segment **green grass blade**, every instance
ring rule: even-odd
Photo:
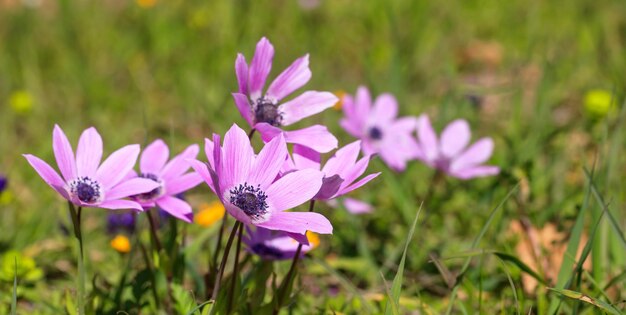
[[[390,303],[396,303],[394,304],[399,305],[400,296],[402,287],[404,269],[408,247],[412,239],[419,216],[422,209],[422,204],[417,213],[407,236],[404,251],[396,274],[393,281],[391,291],[392,299],[387,302],[385,308],[385,315],[394,314]]]
[[[503,259],[499,258],[501,257],[497,255],[495,256],[499,259],[497,260],[502,264],[502,268],[504,271],[507,277],[509,284],[511,287],[516,307],[516,314],[521,314],[521,310],[517,293],[517,290],[513,280]]]
[[[12,295],[11,308],[10,314],[12,315],[16,315],[17,313],[17,257],[15,257],[15,263],[14,268],[15,266],[14,273],[14,279]]]
[[[582,293],[565,289],[549,288],[548,289],[558,293],[566,297],[584,302],[592,305],[603,310],[608,313],[618,315],[623,314],[610,304],[600,300],[591,297]]]
[[[602,208],[603,212],[608,216],[611,226],[621,243],[625,250],[626,248],[626,239],[623,232],[621,230],[617,221],[609,209],[603,198],[598,191],[596,186],[589,174],[589,173],[585,168],[585,174],[589,182],[592,191],[595,198]]]

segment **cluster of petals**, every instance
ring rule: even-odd
[[[319,191],[322,186],[324,176],[321,171],[310,169],[298,170],[279,177],[279,173],[288,155],[285,139],[281,134],[265,144],[261,151],[256,155],[245,132],[235,124],[225,135],[221,147],[219,135],[214,135],[213,140],[205,139],[205,147],[208,163],[195,160],[188,160],[191,165],[221,200],[229,214],[245,224],[273,230],[280,230],[291,233],[304,235],[307,230],[322,234],[332,234],[332,225],[323,215],[313,212],[295,212],[287,211],[312,199]]]
[[[418,158],[426,164],[443,172],[451,176],[461,179],[469,179],[477,177],[484,177],[498,174],[500,170],[497,166],[483,165],[492,155],[494,144],[492,139],[486,137],[480,139],[468,147],[471,137],[469,125],[466,120],[460,119],[456,120],[447,125],[442,132],[440,137],[438,137],[431,124],[428,116],[424,115],[419,117],[418,126],[418,133],[419,151]]]
[[[272,67],[274,52],[274,47],[266,38],[262,38],[257,44],[255,53],[249,65],[242,53],[237,55],[235,67],[239,87],[239,91],[233,95],[236,106],[243,117],[251,127],[259,131],[263,140],[267,142],[282,133],[286,142],[291,143],[307,144],[316,151],[325,153],[337,148],[337,140],[328,130],[326,126],[316,125],[297,130],[283,131],[281,127],[290,125],[333,106],[338,100],[336,96],[329,92],[307,91],[287,101],[283,102],[286,97],[306,84],[311,79],[311,72],[309,68],[309,54],[295,60],[289,67],[279,74],[264,92],[264,88]]]

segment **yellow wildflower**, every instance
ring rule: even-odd
[[[342,109],[343,103],[343,101],[344,97],[348,94],[344,91],[342,90],[338,90],[334,92],[335,96],[337,96],[339,100],[338,101],[333,107],[333,109],[338,110],[338,111]]]
[[[209,204],[205,203],[201,205],[199,213],[195,217],[195,222],[199,225],[204,227],[208,227],[212,225],[216,222],[223,218],[225,214],[225,207],[218,201],[214,201]]]
[[[311,247],[311,249],[313,249],[319,246],[320,242],[320,238],[319,237],[316,233],[309,231],[307,231],[306,234],[308,240]]]
[[[33,99],[31,95],[25,90],[19,90],[12,93],[9,99],[9,104],[13,111],[19,114],[25,114],[30,112],[32,108],[33,104]]]
[[[599,117],[603,117],[612,114],[616,111],[616,108],[612,93],[610,91],[599,89],[595,89],[587,92],[584,98],[584,106],[586,111],[593,116]]]
[[[150,8],[154,6],[156,4],[157,0],[136,0],[136,2],[140,7],[145,8]]]
[[[126,253],[130,252],[131,248],[131,245],[129,240],[126,236],[122,235],[117,235],[110,243],[111,247],[117,251],[117,252],[125,254]]]

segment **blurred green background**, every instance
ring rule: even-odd
[[[464,182],[449,178],[435,187],[433,199],[424,204],[423,216],[409,250],[404,295],[430,305],[436,314],[446,309],[450,291],[429,259],[429,254],[446,257],[467,251],[493,209],[518,182],[520,186],[490,227],[480,246],[523,256],[515,247],[520,238],[510,234],[511,222],[524,218],[538,229],[553,223],[565,240],[588,192],[582,167],[594,168],[597,184],[623,230],[626,221],[623,177],[625,170],[622,104],[626,82],[626,0],[349,1],[345,0],[217,1],[147,0],[130,1],[0,0],[0,172],[10,179],[9,191],[0,198],[0,253],[13,249],[32,256],[46,272],[46,281],[38,281],[30,298],[62,295],[70,282],[61,273],[71,269],[63,246],[50,240],[64,240],[59,224],[68,224],[66,206],[27,164],[20,154],[32,153],[52,163],[51,131],[55,122],[63,128],[74,146],[82,129],[94,125],[104,137],[105,155],[127,143],[145,144],[160,136],[176,151],[215,133],[224,133],[233,122],[244,126],[229,94],[237,89],[233,63],[238,51],[251,60],[257,40],[266,35],[276,48],[272,78],[302,54],[309,53],[313,76],[306,89],[353,93],[359,85],[367,85],[374,93],[391,92],[399,99],[401,115],[430,114],[438,131],[453,118],[468,118],[476,138],[491,135],[497,144],[491,163],[502,167],[501,176]],[[375,213],[355,218],[340,210],[322,209],[338,227],[334,236],[322,238],[323,246],[312,255],[321,259],[330,255],[337,270],[349,277],[362,293],[385,293],[379,271],[390,282],[410,223],[430,186],[433,171],[414,161],[403,174],[395,174],[377,160],[369,169],[385,173],[354,196],[375,204]],[[484,258],[463,284],[465,309],[476,309],[478,292],[485,292],[483,310],[510,310],[514,301],[507,278],[497,263]],[[603,246],[595,248],[593,278],[601,287],[625,270],[626,260],[605,219],[600,234]],[[102,234],[104,211],[88,211],[88,246],[96,251],[93,272],[115,272],[117,257]],[[346,311],[347,301],[308,294],[340,285],[332,275],[304,287],[302,305]],[[298,124],[324,123],[346,144],[353,140],[337,126],[342,112],[330,110]],[[524,293],[518,287],[523,310],[545,310],[545,297]],[[204,186],[192,191],[191,200],[214,200]],[[609,294],[614,301],[624,300],[624,285]],[[451,270],[458,271],[463,261],[445,262]],[[12,286],[0,286],[3,296]],[[512,276],[520,286],[519,271]]]

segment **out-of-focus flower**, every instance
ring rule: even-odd
[[[292,259],[295,255],[300,244],[287,233],[280,231],[274,231],[258,227],[254,229],[248,227],[247,232],[243,239],[248,251],[260,257],[265,260],[279,260]],[[318,235],[312,232],[306,232],[308,244],[302,246],[300,255],[303,255],[318,246],[320,242]]]
[[[194,221],[199,225],[205,227],[210,227],[216,222],[223,218],[225,214],[225,209],[221,202],[217,201],[214,201],[209,204],[203,204],[200,206],[200,210],[196,216],[195,215]]]
[[[31,95],[28,91],[24,90],[19,90],[12,93],[9,99],[9,103],[12,110],[18,114],[25,114],[29,113],[32,109],[33,105],[33,99]]]
[[[2,194],[4,192],[8,185],[8,180],[5,176],[1,175],[0,176],[0,194]]]
[[[296,60],[273,81],[265,93],[262,92],[271,69],[274,53],[274,48],[267,38],[262,38],[257,44],[255,54],[249,66],[243,54],[238,54],[235,67],[239,88],[238,93],[233,93],[234,100],[239,111],[248,124],[260,132],[263,140],[267,142],[279,134],[283,134],[286,142],[306,145],[319,152],[325,153],[337,147],[338,141],[323,125],[316,125],[303,129],[291,131],[282,131],[281,127],[290,125],[333,106],[337,101],[337,97],[329,92],[307,91],[296,97],[280,104],[281,100],[307,83],[311,77],[308,54]]]
[[[129,240],[127,236],[121,234],[116,236],[111,240],[110,245],[113,249],[120,253],[124,254],[130,252],[131,248],[131,245]]]
[[[377,97],[373,104],[369,91],[364,87],[359,87],[355,97],[347,95],[343,100],[343,111],[345,116],[340,123],[343,128],[353,136],[362,140],[362,149],[365,155],[378,154],[387,165],[398,172],[404,170],[408,161],[414,159],[418,153],[417,144],[412,135],[417,128],[417,120],[413,117],[396,118],[398,111],[397,100],[390,94],[383,94]]]
[[[143,8],[150,8],[156,5],[157,1],[158,0],[136,0],[137,5]]]
[[[348,94],[346,92],[342,90],[339,90],[334,93],[337,96],[338,100],[333,106],[333,109],[338,111],[342,109],[343,105],[343,101],[344,97]]]
[[[298,0],[298,3],[302,9],[307,10],[312,10],[320,6],[321,0]]]
[[[617,111],[617,109],[614,98],[611,92],[606,90],[598,89],[588,91],[585,95],[584,100],[584,107],[587,112],[591,115],[597,117],[604,117],[608,115],[613,114]]]
[[[16,275],[20,281],[30,282],[34,282],[42,278],[44,274],[42,270],[37,267],[35,260],[31,257],[27,256],[20,252],[14,250],[10,250],[3,253],[0,260],[0,281],[9,282],[13,282]]]
[[[363,202],[363,201],[351,198],[346,198],[342,201],[344,205],[348,211],[349,212],[353,214],[360,214],[372,212],[373,208],[369,203]]]
[[[469,179],[477,177],[484,177],[498,174],[500,169],[495,166],[483,165],[492,155],[494,144],[492,139],[486,137],[480,139],[472,145],[468,147],[471,136],[469,125],[465,120],[459,119],[452,122],[444,129],[440,137],[437,136],[427,115],[423,115],[419,118],[418,127],[418,131],[419,151],[418,158],[431,167],[438,169],[446,173],[451,176],[461,179]]]
[[[63,178],[49,165],[38,157],[28,154],[23,155],[45,182],[67,200],[78,206],[85,207],[95,207],[111,209],[130,209],[143,210],[140,204],[134,201],[121,199],[134,195],[149,192],[159,187],[158,183],[149,179],[139,178],[126,179],[136,162],[140,149],[139,145],[135,144],[126,146],[113,153],[100,165],[103,146],[102,140],[96,129],[92,127],[85,130],[81,135],[75,156],[67,137],[59,126],[55,125],[53,133],[53,150],[58,166]]]
[[[192,222],[193,215],[191,206],[181,198],[175,196],[196,186],[202,182],[202,178],[194,172],[186,173],[190,167],[186,160],[196,158],[199,150],[199,146],[194,144],[189,146],[181,153],[168,162],[169,153],[169,149],[162,139],[157,139],[145,148],[141,155],[140,162],[140,172],[137,177],[147,179],[156,183],[158,187],[148,192],[140,194],[134,195],[133,199],[140,203],[146,209],[157,206],[164,211],[177,218],[186,222]]]
[[[234,124],[224,137],[224,146],[220,146],[220,135],[213,135],[213,141],[205,139],[208,164],[195,160],[189,160],[193,168],[198,172],[217,195],[230,215],[247,225],[253,225],[273,230],[280,230],[293,233],[303,234],[308,230],[324,234],[332,234],[332,225],[323,215],[312,212],[297,212],[285,211],[311,200],[319,191],[322,184],[323,173],[312,169],[300,170],[287,174],[276,180],[288,154],[284,137],[280,135],[264,145],[263,149],[256,156],[245,132]]]
[[[109,213],[107,217],[107,233],[112,234],[116,234],[121,232],[125,232],[131,234],[135,232],[136,224],[136,218],[134,213],[121,210],[123,211]]]

